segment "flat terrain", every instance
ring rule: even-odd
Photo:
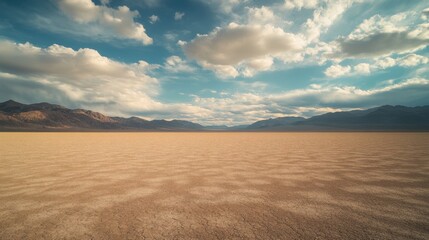
[[[0,239],[429,239],[429,133],[0,133]]]

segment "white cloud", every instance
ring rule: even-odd
[[[275,15],[271,9],[265,6],[263,6],[259,8],[249,8],[248,11],[248,17],[250,22],[261,23],[271,22],[275,20],[276,16]]]
[[[348,66],[334,65],[330,66],[325,72],[325,75],[334,78],[342,76],[363,75],[367,75],[373,72],[397,66],[403,67],[407,67],[407,68],[429,63],[429,58],[424,56],[414,54],[410,54],[403,57],[395,58],[388,57],[376,59],[373,64],[365,63],[360,63],[352,67],[347,65]]]
[[[201,66],[205,68],[213,71],[221,78],[227,78],[231,77],[234,78],[240,75],[240,74],[236,68],[232,66],[228,65],[217,65],[208,63],[204,61],[200,61],[202,62],[199,62]]]
[[[215,10],[219,11],[226,14],[231,14],[232,10],[236,7],[241,3],[247,2],[249,0],[200,0],[204,3],[205,3],[209,4],[213,6]]]
[[[260,7],[246,7],[247,11],[247,16],[245,15],[241,16],[242,20],[241,22],[245,22],[248,25],[263,25],[267,24],[285,29],[289,27],[294,23],[290,21],[288,21],[280,14],[276,14],[275,11],[275,7],[262,6]]]
[[[171,56],[166,59],[164,66],[165,69],[170,72],[194,72],[195,70],[195,69],[187,64],[185,60],[182,59],[178,56]]]
[[[319,4],[319,0],[285,0],[285,1],[284,5],[286,9],[297,9],[299,10],[303,8],[310,9],[315,9]]]
[[[151,15],[149,18],[151,24],[153,24],[157,22],[158,20],[159,22],[159,17],[155,15]]]
[[[250,77],[254,75],[258,72],[261,71],[265,71],[270,70],[273,64],[273,58],[271,57],[262,57],[264,58],[253,59],[248,61],[245,66],[246,66],[243,71],[242,74],[247,77]]]
[[[81,24],[93,24],[101,28],[107,33],[104,34],[113,34],[118,38],[131,39],[139,41],[145,45],[152,44],[153,40],[146,33],[144,26],[134,20],[139,14],[137,11],[132,11],[126,6],[120,6],[116,9],[110,8],[105,5],[96,5],[90,0],[59,0],[58,4],[60,8],[68,17]]]
[[[349,8],[355,3],[363,2],[365,0],[337,0],[333,1],[322,1],[326,3],[320,5],[315,9],[313,13],[313,17],[308,19],[305,24],[305,33],[307,41],[312,42],[317,42],[321,34],[326,32],[343,14]],[[314,1],[308,1],[312,6]],[[292,1],[295,2],[304,2],[302,1]]]
[[[399,65],[405,67],[410,67],[429,63],[429,58],[424,56],[414,54],[410,54],[404,57],[399,60]]]
[[[364,21],[348,36],[337,41],[338,46],[337,53],[333,55],[342,58],[366,58],[382,56],[388,56],[395,53],[401,54],[414,52],[423,48],[429,44],[429,24],[416,24],[417,16],[414,12],[406,12],[387,17],[383,17],[376,15]]]
[[[366,63],[361,63],[353,67],[354,72],[358,74],[369,74],[371,72],[371,68],[370,64]]]
[[[1,74],[0,85],[4,84],[10,90],[4,94],[9,94],[12,99],[23,95],[28,98],[34,97],[40,100],[55,102],[63,104],[68,103],[74,106],[90,109],[113,115],[139,115],[143,117],[187,118],[192,119],[206,116],[211,111],[197,106],[192,106],[188,104],[165,104],[156,100],[160,88],[158,80],[147,75],[146,71],[152,66],[143,60],[133,64],[126,64],[112,60],[99,54],[96,50],[86,48],[77,50],[54,44],[47,48],[40,48],[28,43],[20,44],[2,40],[0,44],[0,70]]]
[[[374,64],[370,65],[371,71],[373,71],[381,69],[385,69],[397,66],[406,67],[412,67],[420,65],[429,63],[429,58],[427,57],[415,54],[408,54],[408,55],[401,57],[396,58],[388,57],[380,58],[375,61]]]
[[[380,69],[384,69],[392,67],[396,65],[396,60],[390,57],[387,57],[379,59],[375,62],[375,67]]]
[[[333,65],[331,66],[324,71],[325,75],[329,77],[335,78],[349,74],[351,70],[351,67],[349,66]]]
[[[272,57],[279,57],[287,53],[300,51],[303,47],[303,41],[295,35],[284,32],[281,28],[277,28],[270,25],[240,25],[232,23],[224,28],[217,28],[207,35],[198,35],[195,39],[188,43],[182,42],[183,49],[188,57],[196,60],[204,67],[211,69],[219,69],[214,71],[218,73],[220,68],[224,72],[229,72],[232,76],[238,76],[238,67],[251,71],[266,70],[268,65],[272,65]],[[236,69],[233,72],[232,68]]]
[[[177,20],[175,21],[180,20],[184,17],[185,13],[181,12],[175,12],[174,19]]]
[[[408,25],[405,21],[410,13],[400,13],[392,16],[383,17],[378,14],[370,18],[365,20],[350,34],[349,33],[348,39],[355,40],[363,39],[370,35],[380,33],[380,32],[387,33],[401,32],[408,29]]]
[[[422,13],[422,19],[424,20],[428,20],[429,18],[429,8],[427,8],[423,10]]]

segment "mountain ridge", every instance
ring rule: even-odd
[[[70,131],[77,130],[127,130],[131,131],[136,130],[177,131],[201,130],[205,127],[199,124],[181,120],[154,120],[150,121],[136,117],[122,118],[124,117],[111,117],[98,112],[84,109],[69,109],[59,105],[44,102],[32,104],[24,104],[11,100],[0,103],[0,130],[8,130],[12,131],[17,130],[53,131],[60,130]]]
[[[412,107],[385,105],[368,109],[326,113],[308,118],[298,117],[284,117],[267,119],[255,122],[246,126],[203,126],[197,123],[181,120],[147,120],[137,117],[111,117],[98,112],[84,109],[71,109],[58,105],[45,102],[30,104],[24,104],[11,100],[0,103],[0,131],[237,131],[241,132],[246,131],[429,131],[429,106],[422,106]]]

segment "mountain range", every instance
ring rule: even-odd
[[[154,120],[150,121],[135,117],[128,118],[107,116],[97,112],[83,109],[69,109],[59,105],[47,103],[24,104],[11,100],[0,103],[0,131],[429,131],[429,106],[409,107],[388,105],[362,110],[327,113],[309,118],[295,117],[283,117],[259,121],[246,126],[204,126],[192,122],[180,120]]]

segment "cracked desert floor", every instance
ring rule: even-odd
[[[0,133],[0,239],[429,239],[429,134],[425,133]]]

